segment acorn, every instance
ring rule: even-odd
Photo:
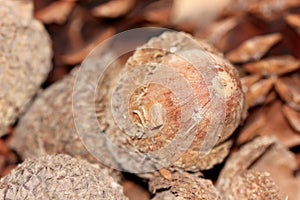
[[[1,87],[0,92],[0,137],[8,132],[9,128],[16,120],[19,115],[24,112],[24,111],[33,97],[39,89],[41,84],[43,83],[51,69],[51,60],[52,56],[51,43],[48,35],[45,29],[41,23],[33,18],[32,13],[33,2],[29,1],[14,1],[0,0],[0,41],[1,45],[0,50],[0,61],[1,65],[0,80]]]
[[[0,180],[0,198],[3,199],[95,199],[112,200],[117,199],[124,200],[129,199],[124,196],[122,187],[109,176],[108,171],[99,168],[85,161],[73,158],[67,155],[59,154],[60,155],[45,156],[33,159],[27,159],[21,164],[20,164],[7,175]]]
[[[110,139],[108,145],[111,152],[123,170],[135,173],[141,173],[153,171],[164,167],[171,170],[182,169],[186,171],[196,171],[208,169],[221,162],[228,154],[231,144],[229,138],[241,121],[244,110],[244,95],[237,70],[215,49],[202,41],[198,41],[190,35],[180,32],[167,32],[151,39],[145,44],[137,49],[124,66],[108,67],[99,81],[97,90],[100,101],[96,101],[95,105],[100,126],[105,127],[105,136]]]

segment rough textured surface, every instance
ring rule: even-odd
[[[162,177],[157,177],[149,182],[149,187],[152,192],[156,193],[155,200],[160,200],[171,199],[182,200],[187,199],[194,200],[198,199],[205,200],[210,200],[214,199],[215,200],[220,199],[219,193],[217,191],[210,180],[203,179],[194,174],[182,173],[174,173],[172,176],[172,180],[168,180]],[[158,192],[161,191],[163,192]]]
[[[182,200],[184,199],[180,197],[176,197],[173,193],[170,192],[172,191],[167,190],[169,191],[163,191],[156,194],[152,199],[153,200]]]
[[[217,183],[217,188],[224,199],[232,200],[237,199],[283,199],[283,195],[276,184],[268,172],[249,170],[254,163],[270,148],[277,142],[274,138],[266,137],[260,137],[242,147],[239,151],[235,153],[227,160],[226,164],[222,170]]]
[[[270,177],[270,174],[265,172],[264,173],[252,171],[251,170],[243,173],[239,176],[235,177],[231,183],[231,187],[223,193],[224,197],[224,199],[230,199],[234,200],[236,199],[243,200],[254,199],[259,200],[270,199],[275,200],[284,199],[280,196],[278,187],[275,183]]]
[[[108,175],[107,171],[98,168],[85,161],[79,160],[66,155],[61,154],[54,156],[46,156],[35,159],[28,159],[21,164],[9,174],[0,180],[0,198],[3,199],[101,199],[105,200],[109,199],[113,200],[118,199],[123,200],[127,199],[124,195],[121,186],[113,180],[113,178]]]
[[[194,171],[210,168],[216,164],[222,162],[227,155],[230,143],[225,144],[217,150],[212,150],[215,156],[207,155],[199,159],[201,148],[205,139],[211,138],[208,134],[210,126],[215,125],[222,124],[223,120],[217,121],[215,119],[221,116],[218,112],[225,108],[224,115],[224,125],[218,135],[211,137],[216,139],[217,145],[225,141],[232,133],[236,128],[240,122],[243,111],[244,102],[244,98],[238,74],[234,67],[222,57],[222,55],[205,43],[197,41],[187,34],[166,32],[160,36],[153,38],[143,46],[138,48],[133,55],[128,60],[125,67],[119,70],[117,75],[115,74],[116,70],[106,75],[99,87],[99,93],[105,97],[101,102],[97,102],[99,114],[107,117],[99,119],[101,125],[107,125],[106,132],[120,148],[112,150],[112,152],[116,158],[126,170],[134,171],[139,170],[145,166],[137,166],[132,159],[126,159],[128,149],[132,148],[135,152],[148,153],[161,150],[163,152],[159,154],[163,157],[165,153],[163,149],[173,145],[177,150],[179,146],[185,148],[182,142],[192,140],[191,144],[175,162],[173,167]],[[133,135],[128,136],[120,131],[111,115],[111,106],[110,101],[112,93],[116,86],[119,77],[132,70],[139,70],[141,66],[149,67],[149,76],[151,76],[151,69],[155,73],[160,70],[160,66],[168,66],[167,68],[177,73],[171,76],[171,84],[176,82],[177,91],[173,90],[167,85],[163,85],[152,83],[136,89],[120,85],[121,90],[132,92],[129,102],[125,102],[120,92],[119,101],[128,106],[130,122],[134,126],[150,131],[145,131],[140,135],[130,132]],[[191,119],[181,119],[181,116],[188,115],[186,110],[191,108],[185,105],[191,103],[196,98],[203,112],[199,113],[205,117],[195,126],[196,133],[194,137],[191,133],[179,142],[182,144],[176,144],[175,139],[179,135],[179,130],[182,126],[180,120],[187,121]],[[178,96],[186,94],[189,89],[193,92],[193,96],[188,96],[185,100],[186,104],[180,105]],[[222,96],[222,102],[217,103],[210,93],[208,87],[213,87],[214,91],[213,95],[218,95]],[[196,66],[186,61],[184,56],[192,56],[190,57],[201,66]],[[143,81],[145,77],[136,74],[134,82]],[[220,105],[220,109],[211,109],[212,104]],[[188,83],[190,88],[186,88],[181,81],[184,80]],[[214,85],[214,81],[218,81],[222,82],[222,86]],[[200,54],[199,57],[195,56],[194,52],[199,50]],[[210,129],[210,133],[215,134],[217,129]],[[175,76],[182,76],[180,82]],[[191,54],[185,55],[189,50],[191,50]],[[157,78],[158,82],[164,78],[162,74],[162,79]],[[224,152],[216,153],[219,149]],[[193,130],[193,125],[189,127]]]
[[[158,99],[159,103],[152,102],[147,105],[137,106],[134,99],[129,106],[132,112],[136,112],[132,117],[133,121],[138,123],[144,116],[137,114],[144,108],[148,111],[154,108],[154,112],[150,113],[152,117],[151,125],[159,127],[163,117],[159,115],[160,104],[167,111],[166,118],[167,123],[160,129],[161,133],[145,139],[134,137],[127,137],[116,125],[111,113],[110,96],[116,80],[125,71],[150,60],[154,63],[163,63],[172,66],[190,81],[195,94],[203,108],[208,110],[203,121],[197,125],[196,139],[189,138],[192,142],[191,146],[188,151],[181,156],[174,166],[188,170],[208,169],[221,162],[228,154],[232,142],[225,142],[240,122],[244,101],[238,76],[236,70],[227,62],[212,48],[208,45],[194,40],[188,35],[181,33],[165,33],[160,37],[152,39],[145,45],[137,50],[124,67],[117,62],[110,68],[99,82],[96,103],[96,110],[101,131],[111,137],[113,142],[121,148],[116,149],[108,145],[109,151],[125,170],[140,171],[139,161],[135,162],[133,157],[128,153],[128,149],[132,148],[141,152],[147,152],[159,149],[172,141],[180,124],[178,116],[183,108],[179,105],[174,94],[167,89],[154,84],[149,86],[145,100]],[[39,95],[29,110],[22,118],[16,130],[16,135],[11,143],[11,147],[15,148],[24,158],[43,154],[64,153],[94,161],[95,160],[85,149],[75,129],[72,112],[72,97],[74,78],[70,76],[59,82],[54,84]],[[195,48],[208,54],[209,58],[202,57],[205,61],[203,68],[208,71],[210,65],[217,65],[220,69],[214,72],[225,82],[223,94],[224,112],[224,126],[217,139],[218,146],[212,150],[210,154],[199,160],[199,154],[203,139],[207,135],[208,128],[212,123],[209,119],[215,118],[213,110],[209,110],[211,105],[209,92],[205,84],[203,78],[193,75],[193,66],[178,56],[172,53],[164,55],[164,49],[172,46],[174,41],[180,39],[185,40],[177,48],[178,52],[186,49]],[[89,73],[94,73],[101,64],[101,59],[88,59],[89,65],[94,65]],[[100,153],[99,159],[107,158],[106,164],[118,167],[108,153]],[[89,80],[86,76],[87,84],[83,84],[85,88],[81,88],[80,98],[84,100]],[[93,136],[82,135],[84,141],[91,141],[95,143]],[[162,49],[155,51],[147,51],[149,46]],[[138,95],[139,89],[132,94],[133,99]],[[103,146],[107,145],[105,141],[96,141]],[[93,153],[99,153],[98,149],[92,149]],[[163,41],[162,46],[157,46],[161,39]],[[192,72],[185,73],[188,68]],[[89,97],[86,101],[93,101]],[[88,118],[88,114],[82,113]],[[176,62],[182,63],[182,65],[177,64]],[[89,126],[88,123],[82,126]]]
[[[267,152],[266,152],[253,164],[252,164],[250,168],[257,171],[264,171],[269,173],[271,178],[273,179],[276,184],[288,199],[289,200],[296,200],[300,199],[300,174],[295,173],[299,169],[295,155],[287,148],[281,143],[277,141],[272,147],[268,148]]]
[[[1,87],[0,92],[0,136],[6,133],[10,125],[14,123],[16,119],[24,110],[33,96],[38,90],[41,84],[45,79],[51,68],[51,62],[52,52],[49,37],[41,23],[33,19],[32,14],[32,1],[14,1],[0,0],[0,44],[0,83]]]
[[[100,164],[100,162],[96,159],[87,151],[80,138],[75,127],[72,110],[72,97],[73,87],[77,70],[77,68],[72,71],[73,72],[62,80],[55,83],[39,94],[32,105],[21,119],[16,129],[15,136],[10,143],[11,148],[16,149],[23,159],[49,154],[64,153],[79,158],[86,159],[91,162]],[[114,161],[104,147],[102,152],[103,158],[107,160],[107,164],[114,165]],[[95,141],[100,145],[105,146],[105,141]]]

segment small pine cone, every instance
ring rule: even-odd
[[[117,199],[124,200],[128,199],[124,196],[122,187],[109,176],[107,171],[98,168],[85,161],[73,158],[67,155],[61,154],[53,156],[46,156],[34,159],[29,159],[25,161],[0,180],[0,198],[3,199],[78,199],[93,199],[114,200]]]

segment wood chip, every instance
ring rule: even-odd
[[[250,87],[246,94],[246,104],[248,108],[251,107],[261,104],[264,102],[268,94],[272,88],[276,80],[276,78],[271,78],[267,79],[261,80],[260,81],[256,83],[251,86]]]
[[[288,106],[284,105],[282,109],[284,115],[288,121],[291,126],[294,130],[299,132],[300,134],[300,112],[295,110]]]
[[[92,15],[96,17],[113,18],[115,18],[126,15],[126,14],[132,10],[136,2],[135,0],[110,0],[109,2],[102,4],[92,9]]]
[[[68,28],[67,33],[69,40],[69,44],[72,50],[73,49],[80,48],[84,46],[84,40],[82,35],[82,31],[84,24],[85,11],[82,8],[78,7],[74,9],[74,10],[70,16],[70,23],[68,24]]]
[[[241,144],[246,142],[250,140],[254,137],[259,135],[264,136],[275,136],[287,147],[291,147],[296,146],[300,144],[300,136],[297,132],[292,129],[283,115],[281,111],[282,109],[282,103],[278,100],[263,108],[259,108],[250,114],[243,129],[239,135],[237,140],[237,144]]]
[[[275,88],[277,92],[280,96],[288,105],[297,110],[300,110],[300,78],[299,74],[296,74],[296,75],[292,77],[288,77],[282,78],[277,80],[275,84]]]
[[[239,135],[237,140],[237,144],[241,145],[242,144],[253,138],[258,135],[262,135],[260,131],[265,123],[265,118],[263,114],[263,111],[259,110],[254,110],[256,111],[252,111],[251,113],[248,117],[245,124],[244,123],[243,128]]]
[[[76,2],[74,1],[57,1],[52,3],[46,7],[36,12],[35,17],[41,21],[45,24],[55,23],[58,24],[64,24],[66,21],[69,15],[73,9],[75,5]]]
[[[172,180],[172,173],[168,170],[164,168],[163,168],[159,170],[160,174],[166,179],[170,181]]]
[[[256,3],[261,0],[246,0],[248,1],[242,0],[231,0],[230,2],[230,6],[227,6],[224,10],[224,14],[227,15],[243,15],[245,14],[245,10],[250,6],[248,5]]]
[[[261,0],[251,4],[249,2],[248,6],[247,11],[266,21],[271,21],[277,18],[281,17],[283,12],[293,7],[299,6],[300,5],[300,1],[298,0]]]
[[[282,55],[284,56],[279,56],[267,58],[259,61],[247,64],[244,67],[245,70],[250,73],[262,75],[267,76],[278,75],[282,75],[296,70],[300,68],[300,64],[299,60],[290,55]]]
[[[274,107],[274,108],[267,113],[266,118],[268,125],[264,128],[263,132],[269,132],[276,136],[285,146],[290,147],[300,145],[300,135],[290,127],[282,112],[282,104],[280,108],[276,109],[276,103]],[[272,123],[270,123],[271,121],[272,118]]]
[[[272,90],[267,96],[262,104],[262,105],[266,105],[270,103],[275,101],[278,97],[278,96],[274,90]]]
[[[223,184],[222,188],[223,187],[230,183],[227,183],[222,181],[229,180],[233,180],[234,178],[242,173],[250,167],[260,156],[264,154],[266,150],[272,146],[276,142],[275,138],[271,137],[259,137],[241,147],[241,149],[237,152],[231,155],[226,162],[226,163],[219,177],[219,180],[216,186],[220,188]]]
[[[146,10],[145,8],[145,13],[143,14],[145,19],[146,20],[151,23],[162,26],[162,25],[167,26],[169,26],[171,18],[171,12],[172,2],[170,1],[157,1],[147,6]]]
[[[255,83],[260,80],[261,76],[259,75],[251,75],[243,77],[240,79],[242,84],[244,93],[247,93],[250,87]]]
[[[266,52],[270,50],[270,48],[282,39],[282,35],[278,33],[274,33],[272,34],[260,36],[257,36],[247,40],[240,45],[240,46],[233,50],[229,52],[226,56],[231,62],[236,63],[244,63],[253,60],[257,60],[264,56]]]
[[[115,33],[115,29],[113,28],[109,28],[106,30],[93,41],[83,48],[79,50],[69,54],[63,55],[61,58],[63,63],[70,65],[73,65],[81,63],[95,47],[106,39],[114,35]]]
[[[233,17],[231,18],[227,18],[217,22],[212,23],[212,25],[210,25],[207,31],[203,34],[198,34],[196,32],[197,37],[201,37],[206,39],[207,42],[215,46],[220,49],[220,43],[222,38],[231,30],[236,26],[237,26],[238,22],[237,18]],[[203,31],[202,29],[201,31]]]
[[[172,21],[175,25],[184,24],[193,24],[196,26],[200,27],[204,27],[208,25],[216,18],[217,18],[230,1],[231,0],[221,0],[223,1],[215,0],[209,0],[211,1],[203,0],[192,0],[186,1],[178,0],[174,0],[174,3],[172,7]]]
[[[285,21],[292,27],[294,28],[296,32],[300,35],[300,15],[298,14],[287,14],[285,17]]]

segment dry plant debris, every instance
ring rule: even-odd
[[[267,79],[259,80],[259,81],[253,84],[248,88],[247,87],[246,100],[246,106],[247,108],[252,107],[256,105],[264,103],[266,98],[268,94],[272,88],[276,80],[275,78],[269,78]]]
[[[117,199],[124,200],[128,199],[124,196],[122,187],[109,176],[107,171],[98,168],[85,161],[79,160],[63,154],[39,157],[39,158],[25,160],[22,164],[19,165],[6,176],[0,180],[0,198],[5,199],[81,199],[113,200]]]
[[[264,56],[270,48],[271,47],[275,44],[281,40],[282,36],[277,33],[273,33],[275,34],[271,34],[262,36],[257,36],[248,40],[243,43],[238,47],[227,54],[226,56],[228,60],[234,63],[244,63],[250,61],[257,60]],[[261,48],[256,48],[259,47]]]
[[[44,9],[39,11],[35,15],[36,18],[46,24],[55,23],[60,24],[64,24],[66,21],[68,16],[74,7],[75,6],[75,2],[73,1],[56,1],[58,2],[54,2],[50,5]],[[56,11],[59,9],[59,12]]]
[[[149,188],[153,193],[157,193],[153,200],[160,200],[169,199],[180,200],[189,199],[194,200],[199,199],[204,200],[208,200],[215,199],[213,200],[221,199],[219,193],[216,189],[211,181],[200,177],[195,174],[191,174],[184,172],[177,172],[172,175],[172,180],[168,180],[162,177],[157,177],[151,180],[149,184]]]
[[[62,62],[71,65],[77,64],[84,60],[95,47],[106,39],[113,36],[115,33],[116,32],[112,29],[109,28],[103,32],[100,36],[94,39],[94,41],[89,44],[88,44],[83,48],[77,51],[75,51],[61,57]]]
[[[300,5],[299,1],[295,0],[264,0],[260,1],[257,1],[253,3],[248,3],[247,8],[246,8],[248,12],[257,16],[267,21],[269,21],[273,20],[282,15],[283,12],[293,7],[298,6]]]
[[[220,4],[201,4],[199,0],[194,4],[188,1],[163,0],[159,1],[155,0],[138,1],[130,0],[111,0],[107,1],[95,0],[34,0],[34,15],[44,23],[53,43],[53,69],[43,87],[48,87],[37,98],[27,112],[33,114],[36,110],[36,117],[30,117],[38,123],[24,119],[29,118],[27,113],[21,119],[16,132],[13,127],[7,136],[0,139],[0,172],[3,177],[21,161],[11,149],[20,148],[17,153],[24,157],[28,152],[32,153],[38,139],[32,142],[32,146],[20,143],[32,139],[28,130],[33,130],[39,139],[43,134],[35,132],[41,130],[52,135],[38,149],[48,153],[60,150],[78,158],[85,158],[91,162],[95,161],[78,143],[74,142],[74,153],[71,149],[72,143],[65,140],[73,133],[68,96],[61,93],[70,94],[71,75],[50,87],[49,85],[64,77],[75,65],[80,64],[93,47],[112,35],[132,28],[148,26],[166,27],[189,33],[201,41],[205,40],[219,50],[208,50],[215,53],[219,51],[225,54],[233,62],[241,77],[242,88],[246,98],[246,107],[242,116],[244,121],[227,142],[219,144],[210,154],[211,161],[204,161],[199,165],[212,169],[200,176],[178,170],[162,169],[150,177],[150,184],[159,179],[156,194],[140,196],[145,199],[190,199],[191,191],[180,185],[179,180],[194,180],[194,183],[209,183],[209,191],[216,191],[212,184],[216,185],[223,199],[235,197],[239,199],[259,198],[299,200],[300,139],[299,128],[299,96],[300,80],[299,76],[300,40],[299,22],[300,10],[300,0],[230,0],[222,2],[230,5],[220,10]],[[37,21],[32,18],[32,5],[30,0],[16,1],[1,0],[0,13],[5,15],[0,21],[9,29],[1,27],[0,34],[1,45],[13,41],[13,27],[6,26],[6,22],[13,21],[22,30],[19,25],[30,21],[30,27],[40,31],[27,30],[31,36],[29,42],[34,48],[29,53],[34,52],[34,58],[42,51],[49,56],[42,61],[30,58],[41,66],[38,70],[44,70],[42,75],[33,75],[36,70],[31,70],[25,73],[41,80],[31,88],[34,94],[50,69],[50,45],[44,30]],[[148,194],[148,190],[139,180],[133,185],[131,181],[124,180],[123,185],[128,196],[137,198],[139,189]],[[9,76],[0,73],[1,92],[5,85],[4,77],[15,77],[23,71],[14,66]],[[9,82],[10,86],[21,86],[23,92],[30,82],[24,84],[20,78]],[[15,96],[28,104],[32,96],[26,100],[12,92],[3,99]],[[258,136],[274,136],[279,140],[257,138],[247,146],[249,141]],[[222,193],[224,185],[221,181],[224,177],[232,187]],[[18,140],[24,138],[16,147],[8,146],[11,140]],[[251,156],[241,158],[234,155],[240,155],[246,148]],[[2,12],[8,4],[19,4],[13,9]],[[22,109],[13,111],[14,118],[8,124],[13,123]],[[38,108],[37,102],[44,102],[47,113],[42,112],[44,108]],[[101,106],[99,110],[99,122],[105,121]],[[0,63],[5,66],[6,60],[3,60],[2,49],[0,49]],[[237,163],[229,173],[229,162]],[[119,157],[118,163],[130,162],[127,157],[123,160]],[[46,123],[51,114],[55,123]],[[42,44],[43,50],[34,46],[35,42]],[[47,96],[52,98],[58,96],[60,100],[43,99]],[[230,156],[223,167],[224,159],[228,154]],[[107,129],[107,124],[103,123],[102,130]],[[239,146],[248,143],[235,153]],[[179,16],[178,4],[183,14]],[[220,171],[221,175],[216,184],[215,182]],[[25,64],[24,56],[18,56]],[[118,71],[107,79],[113,79]],[[22,136],[20,127],[24,128],[24,135]],[[225,178],[224,170],[230,174]],[[8,132],[7,125],[3,133]],[[10,36],[2,41],[3,36]],[[249,157],[252,161],[256,157],[249,166]],[[215,162],[221,164],[214,167]],[[56,90],[52,95],[50,90]],[[63,127],[61,133],[58,127]],[[144,179],[143,184],[149,183]],[[233,161],[240,158],[240,162]],[[1,124],[4,119],[1,115]],[[202,13],[203,8],[207,14]],[[64,147],[64,142],[69,147]],[[123,69],[120,65],[117,69]],[[4,30],[8,32],[3,35]],[[58,85],[61,84],[59,92]],[[237,175],[232,176],[231,172]]]
[[[242,14],[248,13],[260,18],[265,21],[269,22],[278,18],[281,17],[284,12],[294,7],[296,7],[300,5],[299,1],[295,0],[251,0],[247,1],[241,0],[232,0],[230,6],[227,7],[226,12],[232,14],[232,13],[236,14],[237,13],[241,15]]]
[[[125,15],[130,11],[131,11],[135,4],[135,1],[137,0],[113,0],[103,4],[102,4],[92,9],[91,12],[95,17],[114,18],[116,18]]]
[[[72,95],[75,78],[78,68],[75,68],[70,75],[48,87],[45,91],[40,92],[33,104],[21,119],[16,129],[14,137],[10,142],[11,148],[16,150],[23,159],[38,157],[43,155],[61,153],[67,154],[78,158],[85,159],[93,163],[97,163],[103,167],[99,161],[88,152],[82,142],[82,141],[77,132],[74,122],[72,110]],[[102,153],[109,164],[112,166],[116,165],[115,161],[106,148],[103,148]],[[105,141],[97,141],[98,144],[105,147]],[[95,61],[93,70],[97,70],[98,62]],[[118,177],[118,172],[114,174]]]
[[[171,19],[174,24],[194,24],[196,20],[198,23],[195,25],[200,27],[206,25],[207,25],[213,21],[220,13],[223,9],[229,5],[230,1],[231,0],[225,0],[221,1],[215,0],[208,1],[204,0],[190,0],[188,1],[174,0],[172,12],[172,17]]]
[[[253,112],[251,116],[248,117],[245,124],[243,129],[239,135],[237,142],[240,144],[244,143],[258,135],[262,135],[275,136],[279,139],[281,143],[288,147],[292,147],[297,146],[300,142],[300,136],[298,132],[291,128],[288,122],[285,118],[282,112],[282,108],[283,106],[281,102],[277,100],[266,106]]]
[[[300,110],[300,78],[299,74],[295,74],[294,76],[286,77],[284,77],[276,81],[275,88],[280,97],[291,107],[297,110]]]
[[[288,106],[284,105],[282,109],[283,113],[291,126],[294,130],[300,133],[300,112],[293,109]]]
[[[296,14],[287,14],[285,17],[286,22],[291,26],[294,28],[295,28],[296,32],[300,35],[300,15]]]
[[[300,68],[300,64],[299,60],[289,55],[282,55],[284,56],[271,57],[257,61],[257,62],[250,63],[245,65],[244,67],[245,71],[250,72],[248,73],[259,74],[265,76],[266,76],[282,75],[290,72],[295,71]]]
[[[50,39],[42,24],[33,18],[32,13],[32,2],[28,1],[11,1],[1,0],[0,3],[0,45],[0,61],[1,65],[0,80],[0,136],[8,133],[10,125],[14,123],[19,115],[25,110],[32,98],[39,89],[40,85],[44,82],[52,66],[51,63],[52,52]]]
[[[263,171],[254,171],[250,170],[254,162],[259,162],[260,157],[275,143],[274,139],[266,137],[259,137],[253,141],[248,144],[244,146],[237,152],[231,155],[231,156],[226,162],[226,164],[222,170],[219,178],[218,179],[217,187],[222,195],[224,199],[283,199],[283,194],[279,191],[279,187],[275,183],[270,176],[270,174]]]

